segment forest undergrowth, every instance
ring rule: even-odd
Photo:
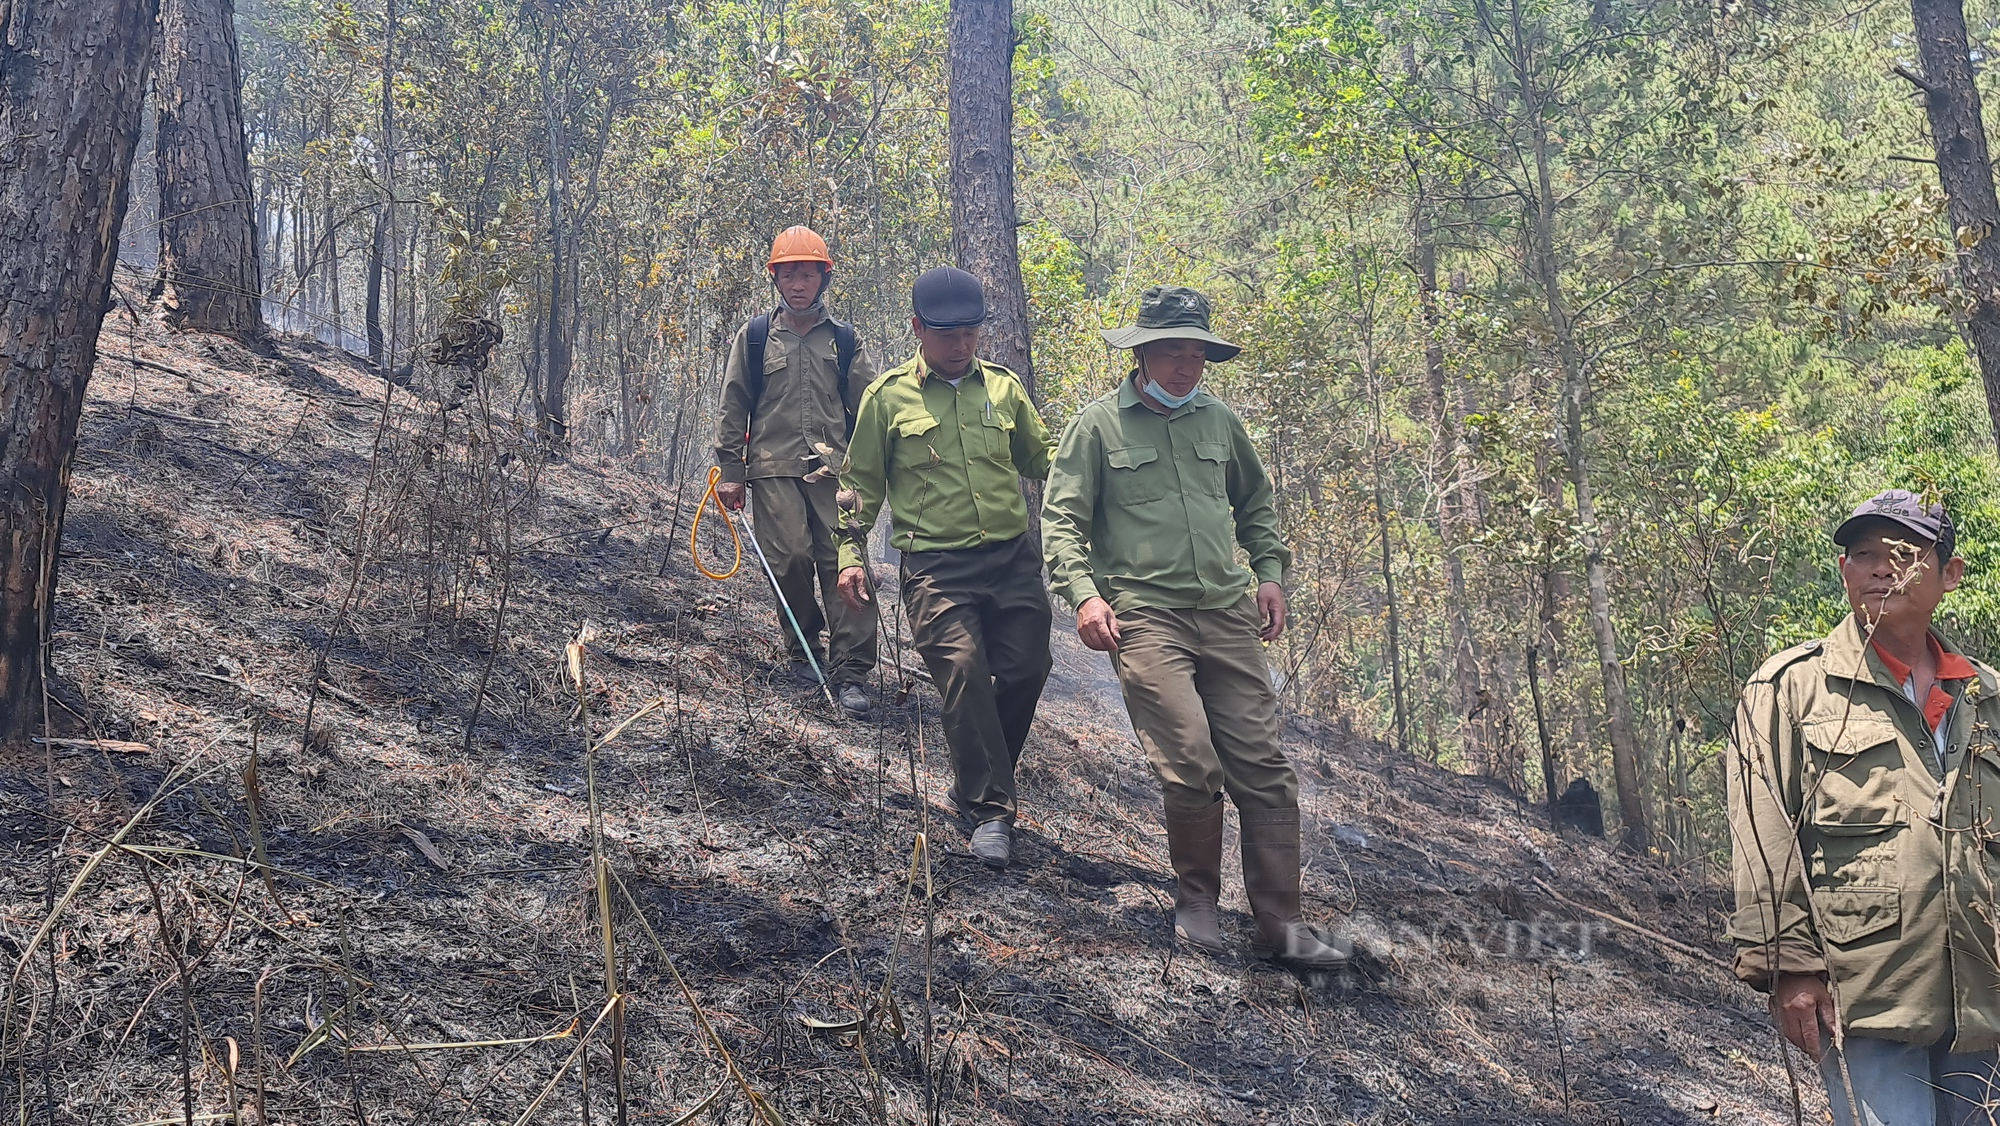
[[[973,861],[942,805],[949,774],[932,691],[887,599],[877,714],[856,723],[784,677],[781,641],[753,560],[726,584],[701,580],[687,561],[694,496],[593,456],[547,461],[522,432],[502,380],[421,366],[408,388],[392,388],[328,346],[290,337],[260,357],[223,338],[167,334],[131,284],[120,284],[84,415],[62,557],[48,741],[0,771],[0,942],[10,973],[1,1057],[7,1114],[34,1123],[288,1122],[1789,1123],[1795,1089],[1758,1000],[1728,975],[1720,932],[1728,892],[1707,872],[1614,854],[1603,841],[1553,833],[1541,813],[1495,782],[1449,773],[1300,719],[1288,731],[1304,784],[1308,916],[1360,944],[1357,969],[1327,980],[1175,949],[1157,789],[1128,735],[1108,668],[1058,627],[1058,669],[1025,753],[1016,866],[994,874]],[[1223,892],[1229,932],[1248,934],[1239,879]]]

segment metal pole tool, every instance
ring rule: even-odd
[[[817,678],[823,694],[830,705],[838,706],[831,691],[829,683],[800,624],[789,602],[777,581],[766,556],[751,527],[748,518],[724,509],[725,517],[733,521],[741,517],[746,536],[750,541],[777,599]]]

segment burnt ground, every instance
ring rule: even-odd
[[[1059,666],[1021,769],[1024,814],[1016,867],[993,874],[972,861],[940,803],[949,776],[931,691],[913,655],[887,638],[878,715],[853,723],[780,675],[776,625],[753,573],[711,584],[688,568],[685,538],[696,491],[663,487],[593,453],[546,465],[504,424],[511,379],[456,407],[383,384],[321,345],[288,340],[268,359],[217,339],[164,335],[134,301],[110,315],[83,425],[62,559],[51,744],[0,768],[0,945],[12,970],[0,1095],[30,1121],[448,1123],[615,1120],[610,1020],[575,1054],[606,1000],[583,745],[653,700],[662,701],[599,752],[597,779],[625,1018],[625,1093],[634,1121],[751,1122],[746,1086],[791,1123],[937,1120],[958,1123],[1774,1123],[1791,1121],[1786,1070],[1757,998],[1729,978],[1718,938],[1727,894],[1710,876],[1615,854],[1599,841],[1554,835],[1515,795],[1295,720],[1291,749],[1306,786],[1308,913],[1366,951],[1356,971],[1311,981],[1243,958],[1211,960],[1173,949],[1157,792],[1129,736],[1106,665],[1059,630]],[[1239,934],[1250,925],[1233,872],[1223,902]],[[582,633],[583,693],[571,684],[564,645]],[[415,389],[451,401],[449,381],[421,372]],[[917,833],[929,832],[930,854],[911,880]]]

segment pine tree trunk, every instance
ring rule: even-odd
[[[394,47],[397,16],[394,0],[386,0],[379,106],[380,136],[379,172],[383,187],[383,198],[376,218],[367,267],[365,322],[371,361],[382,377],[393,381],[395,364],[393,333],[395,311],[393,278],[385,278],[395,246],[395,181],[396,177],[393,86],[395,67]],[[391,324],[387,327],[391,337],[386,339],[382,316],[386,290]]]
[[[240,70],[232,0],[160,0],[160,55],[157,74],[157,169],[161,206],[159,270],[155,290],[171,324],[255,341],[265,335],[258,239],[240,93]]]
[[[1442,491],[1438,508],[1437,528],[1446,567],[1449,594],[1445,606],[1453,675],[1464,756],[1475,772],[1492,777],[1500,772],[1483,724],[1474,719],[1480,714],[1480,655],[1467,616],[1468,599],[1459,539],[1464,518],[1457,483],[1466,473],[1461,417],[1449,400],[1447,367],[1442,342],[1442,316],[1438,305],[1437,258],[1430,204],[1421,174],[1413,169],[1412,236],[1421,316],[1425,331],[1425,366],[1434,424],[1451,481]]]
[[[152,48],[156,0],[12,0],[0,46],[0,72],[10,77],[0,95],[0,290],[9,296],[0,313],[0,747],[22,747],[38,725],[57,557],[76,433],[111,285]]]
[[[538,421],[544,439],[554,451],[566,449],[569,438],[566,410],[567,390],[573,359],[574,324],[570,256],[571,252],[564,192],[568,185],[569,161],[563,118],[556,104],[554,64],[555,30],[552,20],[546,33],[540,75],[544,103],[548,169],[548,231],[551,248],[550,284],[546,330],[547,356],[536,398]]]
[[[1643,853],[1650,843],[1650,826],[1640,778],[1634,718],[1613,623],[1602,533],[1595,516],[1595,499],[1583,426],[1592,390],[1564,293],[1555,247],[1556,192],[1551,172],[1547,123],[1528,57],[1530,46],[1521,23],[1519,0],[1511,4],[1512,60],[1530,130],[1535,195],[1527,214],[1535,266],[1556,347],[1556,359],[1562,375],[1562,440],[1584,556],[1589,619],[1597,650],[1611,744],[1613,770],[1626,848]]]
[[[1039,401],[1032,367],[1030,326],[1016,235],[1015,164],[1012,142],[1012,67],[1014,36],[1012,0],[953,0],[949,22],[949,138],[951,157],[950,182],[954,253],[958,266],[980,278],[985,284],[989,312],[981,337],[981,357],[1009,368],[1019,376],[1028,392]]]
[[[1980,97],[1975,79],[1962,0],[1912,0],[1911,7],[1922,76],[1897,69],[1923,92],[1941,187],[1946,195],[1948,217],[1958,237],[1958,280],[1969,301],[1960,327],[1980,365],[1991,427],[2000,442],[2000,236],[2000,199],[1996,197]]]
[[[1395,580],[1383,471],[1381,389],[1379,374],[1375,369],[1372,346],[1364,345],[1364,367],[1370,393],[1370,444],[1374,502],[1380,551],[1379,556],[1386,609],[1386,657],[1391,679],[1393,713],[1397,749],[1404,757],[1410,754],[1408,707],[1401,649],[1401,607]]]
[[[388,208],[385,204],[376,214],[366,265],[364,300],[364,328],[370,362],[384,378],[388,377],[391,363],[386,351],[382,315],[382,297],[384,264],[388,251]]]

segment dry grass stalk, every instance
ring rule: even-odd
[[[726,1077],[709,1095],[693,1107],[664,1125],[667,1126],[683,1126],[709,1110],[728,1089],[731,1085],[730,1079]]]
[[[41,1014],[41,994],[37,990],[25,1019],[17,1029],[16,1021],[24,976],[35,955],[52,932],[55,924],[104,861],[170,796],[180,788],[206,776],[208,771],[190,776],[191,769],[218,743],[218,739],[184,762],[175,765],[161,781],[148,801],[132,814],[104,845],[89,857],[61,895],[51,902],[40,925],[23,949],[10,976],[4,1020],[0,1020],[0,1056],[11,1055],[18,1063],[19,1112],[25,1122],[27,1052],[22,1048]]]
[[[370,552],[369,536],[372,501],[378,478],[382,450],[391,420],[395,386],[385,381],[381,406],[370,454],[368,472],[358,507],[350,580],[324,642],[316,655],[311,672],[305,713],[302,725],[301,750],[309,749],[315,730],[313,720],[328,659],[342,629],[347,623],[365,573]]]
[[[148,869],[142,864],[140,868],[151,898],[162,944],[173,961],[181,1004],[179,1008],[179,1065],[185,1121],[191,1125],[194,1119],[192,1072],[190,1045],[194,1016],[187,965],[179,945],[172,935],[157,883]]]
[[[785,1126],[785,1121],[765,1096],[751,1084],[713,1026],[691,987],[681,974],[674,960],[645,916],[643,908],[615,873],[610,873],[634,915],[685,998],[699,1027],[723,1060],[727,1071],[749,1103],[757,1120],[765,1126]]]
[[[629,1115],[629,1098],[625,1079],[626,1043],[622,998],[617,969],[617,946],[611,904],[610,869],[603,838],[602,805],[597,776],[597,760],[600,749],[628,729],[633,723],[666,703],[664,697],[657,697],[611,729],[602,739],[592,739],[584,674],[586,634],[581,634],[566,646],[567,663],[574,686],[585,749],[585,770],[593,867],[601,935],[604,985],[608,996],[615,1000],[611,1013],[611,1045],[614,1089],[618,1126],[626,1126]]]
[[[124,754],[150,754],[154,748],[149,744],[134,741],[91,738],[36,738],[34,742],[48,747],[77,750],[96,750]]]
[[[258,776],[261,720],[253,726],[250,753],[242,772],[247,818],[253,856],[269,897],[284,916],[287,923],[293,922],[293,916],[278,894],[267,853],[262,825],[261,808],[262,802]]]
[[[505,470],[506,459],[493,422],[487,380],[477,380],[478,397],[487,445],[493,459],[492,472],[497,476],[502,537],[501,552],[501,580],[486,660],[483,664],[467,722],[461,752],[470,757],[494,664],[499,654],[512,586],[514,559],[514,511],[507,495],[508,482]]]
[[[515,1121],[513,1126],[524,1126],[548,1099],[569,1069],[582,1056],[591,1038],[607,1018],[622,1007],[622,996],[614,995],[608,999],[591,1025],[585,1030],[578,1043],[531,1103]]]
[[[573,1018],[569,1025],[558,1031],[534,1037],[442,1042],[423,1042],[349,1046],[347,1050],[354,1053],[389,1052],[409,1052],[472,1049],[533,1044],[570,1038],[576,1035],[579,1022]]]
[[[257,1118],[257,1126],[270,1126],[265,1102],[267,1078],[265,1069],[267,1057],[264,1034],[264,993],[267,980],[275,970],[267,966],[260,974],[253,989],[253,1042],[255,1065],[254,1105]]]

